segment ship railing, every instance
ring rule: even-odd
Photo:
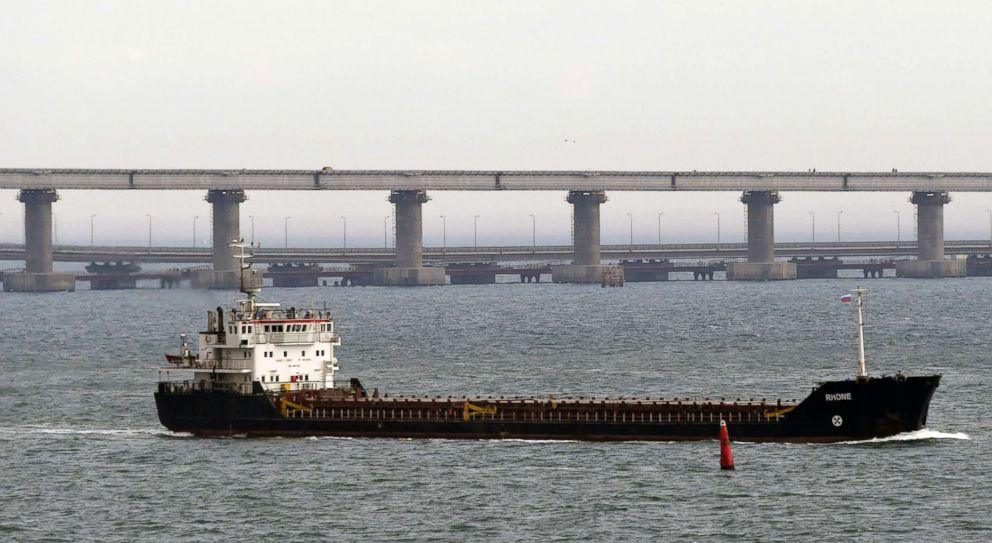
[[[333,332],[257,332],[252,335],[252,340],[255,344],[276,343],[302,343],[325,342],[338,342],[339,336]]]
[[[253,313],[249,314],[241,311],[232,310],[233,317],[237,320],[271,320],[318,319],[323,320],[332,318],[330,312],[326,310],[304,309],[258,309]]]
[[[252,393],[252,383],[230,383],[206,381],[202,381],[183,380],[181,381],[159,381],[159,391],[175,394],[206,392],[224,392],[244,394],[248,394]]]
[[[680,410],[676,409],[656,410],[595,409],[580,410],[535,408],[511,409],[497,407],[496,413],[476,413],[471,416],[471,421],[515,421],[539,423],[575,422],[598,423],[692,425],[705,424],[718,425],[721,420],[734,424],[777,423],[787,416],[788,410],[755,409],[759,405],[751,405],[749,409],[727,410]],[[463,412],[457,402],[439,404],[428,406],[418,406],[405,403],[391,406],[389,402],[356,402],[352,405],[340,404],[331,405],[316,403],[303,410],[287,408],[284,415],[288,418],[315,418],[339,420],[461,421],[465,421]],[[765,408],[774,407],[766,403]]]
[[[209,357],[204,359],[195,358],[184,361],[183,365],[177,367],[180,369],[210,370],[214,369],[223,370],[244,370],[253,368],[253,360],[240,358],[225,358],[220,360]]]
[[[274,332],[268,334],[269,338],[269,342],[281,344],[307,344],[314,343],[316,334],[315,332]]]

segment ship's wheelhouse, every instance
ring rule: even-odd
[[[341,344],[329,312],[312,308],[283,308],[277,303],[258,302],[256,296],[261,289],[261,276],[246,264],[246,255],[241,251],[241,290],[248,298],[238,300],[239,308],[225,311],[221,308],[207,312],[207,328],[198,334],[198,346],[196,356],[188,349],[184,335],[180,356],[167,356],[169,362],[180,368],[194,371],[191,387],[204,390],[224,390],[251,394],[259,389],[269,392],[311,390],[335,387],[334,375],[338,368],[333,348]],[[243,249],[246,245],[234,244]]]

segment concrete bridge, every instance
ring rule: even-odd
[[[58,190],[207,190],[206,199],[213,205],[213,234],[212,269],[197,271],[197,285],[226,288],[237,284],[234,257],[228,241],[239,238],[239,205],[246,199],[245,190],[389,190],[389,201],[395,205],[396,249],[390,264],[375,268],[373,282],[384,285],[428,285],[444,283],[444,270],[425,266],[422,242],[422,206],[429,201],[427,190],[484,191],[516,190],[567,191],[566,201],[574,207],[574,236],[570,263],[553,267],[552,278],[555,282],[600,283],[603,252],[600,242],[600,206],[607,201],[606,191],[741,191],[741,202],[747,206],[747,261],[730,263],[726,270],[729,280],[776,280],[797,278],[795,263],[776,261],[773,209],[781,199],[780,191],[849,192],[909,192],[917,210],[917,233],[916,259],[899,262],[896,275],[907,277],[959,277],[967,274],[964,261],[944,259],[943,210],[951,191],[992,192],[992,173],[932,172],[825,172],[525,171],[335,170],[328,168],[317,170],[85,170],[28,168],[24,169],[0,169],[0,189],[19,189],[18,199],[25,204],[25,271],[6,275],[4,285],[7,290],[64,290],[73,288],[74,276],[52,272],[53,259],[51,206],[58,200]]]
[[[53,245],[52,260],[59,262],[123,262],[188,264],[213,262],[213,249],[208,247],[170,247]],[[422,259],[433,264],[464,263],[569,261],[573,253],[572,245],[542,245],[544,246],[423,247]],[[693,259],[746,260],[748,253],[748,243],[697,243],[693,244],[626,244],[601,246],[600,256],[605,261],[649,259],[689,260]],[[390,265],[397,258],[394,248],[256,248],[251,261],[260,264],[306,263]],[[918,244],[914,241],[866,241],[862,242],[810,242],[776,243],[774,251],[779,258],[858,257],[911,257],[918,253]],[[992,253],[992,243],[988,240],[947,240],[944,254],[957,257]],[[0,261],[25,260],[26,246],[19,244],[0,244]]]
[[[331,283],[335,286],[360,286],[373,284],[375,264],[353,265],[332,264],[327,266],[311,263],[300,264],[283,263],[270,265],[259,273],[277,287],[305,287]],[[695,280],[715,280],[717,272],[725,272],[734,261],[711,259],[694,261],[659,259],[620,260],[613,268],[622,268],[625,282],[647,282],[668,281],[672,274],[682,274]],[[193,277],[198,271],[209,268],[209,264],[147,272],[138,270],[119,272],[112,268],[137,268],[137,265],[102,264],[89,266],[105,267],[109,270],[75,274],[75,281],[89,283],[92,290],[125,289],[136,288],[138,281],[159,281],[161,288],[175,288],[183,283],[194,284]],[[451,263],[440,267],[453,285],[464,284],[495,284],[497,276],[516,276],[521,283],[540,282],[562,261],[499,264],[495,262]],[[789,259],[797,267],[797,279],[815,279],[838,278],[840,270],[856,270],[861,272],[865,279],[883,277],[897,268],[899,260],[895,258],[844,258],[805,257]],[[965,261],[968,276],[992,276],[992,255],[970,255]],[[4,282],[4,275],[19,270],[0,270],[0,282]]]

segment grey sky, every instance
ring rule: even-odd
[[[992,5],[985,2],[189,2],[0,2],[0,165],[9,167],[234,168],[599,169],[700,170],[992,170],[992,58]],[[205,239],[210,209],[199,193],[66,192],[57,207],[60,242],[89,242],[89,216],[95,213],[97,243],[143,243],[147,234],[146,212],[153,214],[156,243],[192,241],[192,216],[200,215],[200,237]],[[448,216],[448,244],[471,244],[473,215],[480,214],[479,243],[529,243],[531,213],[537,216],[539,243],[568,243],[570,210],[559,193],[437,193],[425,209],[425,242],[440,245],[441,215]],[[349,244],[382,244],[383,218],[391,213],[383,193],[251,193],[241,212],[246,235],[249,215],[256,216],[256,235],[268,245],[282,244],[284,216],[292,216],[290,238],[297,244],[341,244],[341,215],[348,216]],[[654,242],[661,211],[665,241],[713,241],[718,211],[725,242],[743,238],[743,211],[736,194],[613,193],[602,211],[604,243],[626,241],[629,211],[635,218],[635,241]],[[841,195],[786,193],[775,214],[779,241],[810,239],[810,210],[816,213],[817,239],[836,239],[836,211],[843,209],[842,228],[847,239],[895,238],[895,210],[902,211],[903,238],[912,237],[912,209],[905,194]],[[947,238],[988,237],[992,195],[958,193],[945,213]],[[0,191],[0,241],[22,240],[21,208],[12,191]]]

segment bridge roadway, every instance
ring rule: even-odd
[[[576,190],[637,191],[811,191],[817,192],[860,191],[864,192],[907,191],[941,191],[992,192],[992,172],[895,172],[683,171],[487,171],[433,170],[335,170],[327,168],[317,170],[179,169],[94,169],[0,168],[0,189],[171,190],[432,190],[467,191],[505,190],[560,191]]]
[[[155,247],[55,246],[52,259],[63,262],[107,262],[114,261],[182,263],[205,263],[213,261],[212,248]],[[574,253],[571,245],[554,246],[456,247],[424,247],[424,260],[435,263],[482,262],[569,261]],[[722,244],[602,245],[602,259],[609,262],[624,259],[715,260],[740,260],[747,256],[747,243],[726,243]],[[254,251],[253,262],[261,264],[284,263],[309,263],[390,264],[395,261],[394,249],[360,248],[339,249],[329,248],[259,248]],[[775,254],[781,258],[830,257],[909,257],[917,254],[917,242],[872,241],[860,242],[775,243]],[[992,243],[988,240],[945,241],[945,252],[950,255],[992,254]],[[16,244],[0,244],[0,260],[16,261],[25,259],[25,246]]]

